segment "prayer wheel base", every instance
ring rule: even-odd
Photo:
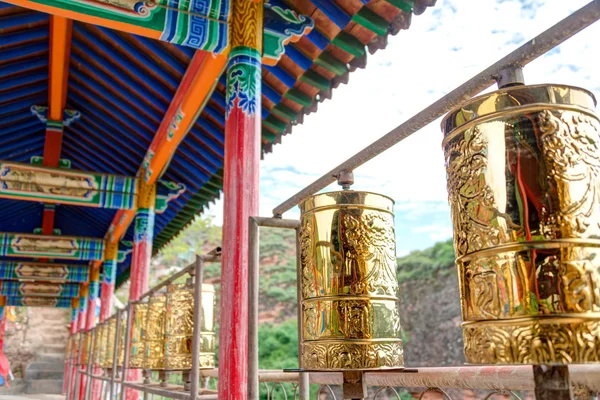
[[[402,342],[384,342],[372,343],[374,342],[360,343],[336,342],[333,341],[329,343],[317,342],[319,343],[302,343],[302,364],[303,368],[321,371],[377,370],[386,369],[403,369],[404,360]]]

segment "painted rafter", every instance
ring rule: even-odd
[[[137,200],[137,179],[133,177],[71,170],[62,168],[51,168],[40,166],[0,161],[0,198],[35,201],[39,201],[49,204],[71,204],[81,206],[96,207],[116,209],[135,209]],[[161,213],[165,211],[169,202],[180,196],[186,190],[185,185],[171,182],[159,181],[156,203],[157,212]],[[52,228],[48,231],[43,231],[44,234],[52,234]]]
[[[36,258],[101,261],[104,257],[104,240],[95,238],[83,237],[41,235],[17,233],[0,232],[0,256]]]
[[[90,274],[90,269],[88,265],[80,264],[47,263],[24,261],[12,261],[0,260],[0,280],[40,281],[47,282],[70,282],[83,283],[88,281]]]
[[[76,283],[35,282],[23,282],[6,280],[4,281],[0,281],[0,295],[11,297],[26,296],[49,297],[57,297],[74,298],[80,296],[80,285]]]
[[[6,297],[6,305],[9,306],[41,307],[70,308],[77,308],[79,304],[79,298],[53,298],[49,297],[27,296],[17,296],[13,297]]]
[[[229,0],[218,2],[162,0],[154,1],[122,0],[118,1],[112,0],[6,0],[7,3],[53,15],[159,40],[186,46],[219,54],[226,50],[228,41]]]

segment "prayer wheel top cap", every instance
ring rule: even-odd
[[[455,130],[466,125],[472,121],[487,117],[496,117],[508,112],[526,109],[534,106],[539,109],[540,105],[548,109],[555,105],[563,109],[571,107],[583,112],[592,113],[597,103],[593,94],[588,90],[573,86],[554,84],[540,84],[538,85],[526,85],[509,87],[475,97],[448,113],[441,122],[441,129],[445,136],[444,143],[451,139]]]
[[[392,213],[393,211],[394,200],[389,197],[379,194],[370,192],[346,190],[347,191],[338,191],[319,194],[311,196],[300,202],[299,206],[302,214],[312,211],[332,207],[337,208],[342,205],[347,206],[360,206],[361,208],[366,206],[375,209]]]

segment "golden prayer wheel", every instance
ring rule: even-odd
[[[123,367],[124,363],[124,353],[126,337],[127,315],[124,311],[121,315],[121,319],[118,321],[119,325],[119,339],[117,357],[117,367]]]
[[[81,338],[82,338],[82,342],[81,353],[78,364],[85,365],[87,365],[89,357],[90,334],[90,331],[85,331],[87,332],[83,332]]]
[[[165,370],[187,370],[191,369],[194,308],[194,287],[190,279],[188,283],[170,285],[167,290],[165,344]],[[215,330],[214,321],[215,291],[213,285],[202,284],[202,308],[200,334],[201,334],[199,368],[214,368],[215,362]]]
[[[442,122],[448,183],[449,202],[451,207],[460,287],[466,362],[478,364],[590,363],[600,360],[600,122],[594,114],[595,100],[591,93],[583,89],[561,85],[513,86],[477,97],[448,114]]]
[[[148,311],[148,303],[138,303],[133,305],[133,316],[131,334],[130,356],[129,361],[129,368],[143,368],[144,364],[144,359],[145,353],[144,346],[145,324]]]
[[[106,324],[102,323],[96,326],[96,331],[94,351],[94,364],[99,367],[103,367],[104,363],[105,349],[106,344],[105,331]]]
[[[404,367],[399,310],[398,285],[396,269],[393,199],[378,194],[348,190],[315,195],[300,203],[301,215],[301,232],[300,237],[302,277],[302,303],[301,368],[308,370],[362,370]]]
[[[165,344],[166,305],[166,295],[154,295],[149,298],[148,305],[148,309],[145,323],[144,338],[144,345],[145,354],[143,364],[143,368],[149,370],[164,370],[165,364],[165,354],[164,350]]]
[[[74,364],[78,364],[79,356],[80,332],[79,334],[79,332],[72,334],[72,361]]]
[[[104,368],[112,368],[113,366],[114,345],[116,336],[116,317],[112,317],[105,322],[105,330],[103,335],[105,344],[104,351],[104,362],[103,364]]]
[[[68,360],[71,356],[72,344],[73,340],[73,336],[72,334],[68,336],[66,344],[65,353]]]

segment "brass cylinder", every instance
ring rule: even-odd
[[[133,314],[131,334],[130,356],[129,361],[129,368],[144,368],[144,360],[145,352],[144,347],[145,325],[148,309],[148,303],[138,303],[133,305]]]
[[[106,337],[105,342],[106,344],[104,350],[104,368],[113,368],[113,362],[114,346],[116,335],[116,317],[112,317],[105,322],[105,333]]]
[[[65,351],[66,357],[67,359],[71,359],[71,353],[73,346],[72,347],[73,338],[73,334],[69,335],[67,339]]]
[[[72,359],[73,363],[78,364],[79,356],[80,334],[81,336],[80,332],[77,332],[72,335]]]
[[[124,353],[126,337],[127,317],[127,313],[123,312],[121,315],[121,319],[119,322],[119,340],[117,358],[117,367],[123,367],[124,363]]]
[[[165,342],[165,370],[191,370],[194,307],[194,287],[190,280],[185,284],[174,284],[169,286],[167,290],[167,299],[166,306],[167,310]],[[213,285],[202,284],[202,313],[201,317],[202,323],[200,329],[201,338],[200,347],[200,368],[214,368],[215,362],[214,358],[215,344],[214,318],[215,292]]]
[[[164,358],[166,311],[166,295],[154,295],[149,298],[147,315],[145,322],[144,348],[145,352],[143,364],[143,368],[149,370],[164,370]]]
[[[393,200],[380,194],[352,191],[342,191],[315,195],[301,202],[301,231],[300,235],[302,278],[302,314],[303,322],[300,367],[309,370],[364,370],[388,368],[402,368],[404,364],[399,311],[398,285],[396,270]]]
[[[101,323],[96,326],[96,337],[94,349],[94,364],[97,366],[102,368],[104,366],[104,362],[106,342],[105,331],[106,333],[106,324]]]
[[[460,287],[466,362],[478,364],[590,363],[600,360],[600,122],[594,113],[595,99],[591,93],[583,89],[561,85],[536,85],[511,87],[477,97],[448,114],[442,123],[450,205],[454,229],[454,239]]]

